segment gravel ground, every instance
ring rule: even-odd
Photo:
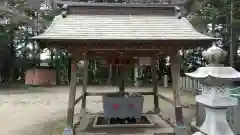
[[[58,121],[63,121],[66,115],[67,104],[68,98],[68,93],[69,87],[54,87],[50,88],[37,88],[37,90],[25,91],[27,90],[19,90],[9,89],[6,93],[6,89],[3,93],[0,89],[0,117],[1,125],[0,135],[52,135],[56,125],[58,125]],[[101,97],[88,97],[87,102],[88,110],[95,112],[102,111],[101,101]],[[169,117],[173,118],[174,114],[173,107],[168,103],[164,101],[160,100],[160,105],[164,113]],[[151,96],[145,97],[144,110],[150,110],[154,107],[152,104],[153,100]],[[194,99],[192,95],[188,93],[180,94],[184,103],[193,103]],[[89,91],[111,91],[117,88],[109,87],[89,87]],[[167,97],[172,98],[172,93],[171,89],[159,89],[159,92],[163,93]],[[151,88],[132,88],[126,90],[134,91],[138,90],[143,91],[151,91]],[[185,116],[191,115],[194,111],[186,109],[185,108],[184,113]],[[77,87],[77,96],[81,91],[81,87]],[[76,112],[80,109],[80,105],[76,105]]]

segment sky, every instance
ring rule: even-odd
[[[46,49],[45,50],[44,48],[43,53],[40,54],[40,59],[43,60],[50,59],[50,51]]]

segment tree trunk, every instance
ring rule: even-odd
[[[9,38],[12,38],[8,41],[11,41],[9,48],[10,54],[10,65],[11,63],[10,67],[9,65],[10,69],[9,79],[8,79],[10,83],[13,83],[15,79],[14,80],[15,76],[15,58],[14,43],[14,31],[11,32],[11,37]]]
[[[56,63],[55,67],[56,71],[56,81],[57,85],[62,83],[61,82],[60,79],[61,81],[60,77],[60,73],[59,75],[60,71],[60,68],[59,70],[60,64],[60,59],[62,59],[58,56],[60,56],[59,53],[59,49],[57,49],[56,52],[57,52],[56,55]]]

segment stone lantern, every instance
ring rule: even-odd
[[[190,73],[186,73],[187,76],[194,79],[199,80],[203,86],[202,90],[202,94],[196,96],[196,102],[203,104],[206,112],[206,116],[204,121],[201,127],[200,126],[200,131],[209,135],[234,135],[227,121],[226,117],[226,113],[229,107],[237,106],[238,100],[230,96],[230,90],[233,85],[232,84],[233,81],[240,79],[240,73],[235,70],[234,68],[230,67],[225,67],[220,63],[226,58],[227,52],[213,44],[210,48],[203,52],[203,57],[207,60],[209,64],[205,67],[200,67],[194,72]],[[194,134],[202,134],[198,132]]]

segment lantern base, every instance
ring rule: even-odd
[[[206,116],[205,120],[203,124],[200,128],[200,130],[208,135],[234,135],[227,121],[226,117],[226,113],[228,109],[229,108],[220,109],[216,109],[205,107],[206,115]]]

